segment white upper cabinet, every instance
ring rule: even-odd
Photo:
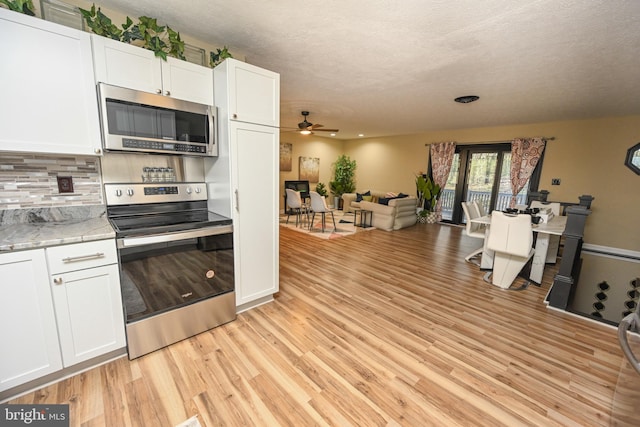
[[[91,155],[101,154],[100,128],[91,50],[90,34],[43,20],[0,8],[0,50],[2,57],[0,68],[0,151],[15,151]]]
[[[172,97],[178,99],[209,105],[213,105],[213,74],[212,69],[170,57],[166,61],[156,57],[152,51],[135,46],[96,35],[91,35],[93,48],[96,82],[102,82],[113,85]]]
[[[279,74],[233,59],[227,59],[215,69],[219,71],[220,79],[227,82],[228,88],[226,105],[228,105],[229,119],[231,120],[277,127],[280,121],[280,83]]]

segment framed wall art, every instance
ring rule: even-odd
[[[292,143],[280,143],[280,166],[279,171],[292,171]]]
[[[300,156],[299,159],[299,180],[306,180],[312,183],[319,183],[319,165],[320,159],[311,157],[304,157]]]

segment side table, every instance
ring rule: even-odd
[[[367,228],[372,227],[372,217],[373,211],[367,210],[360,208],[354,208],[354,226],[358,226],[363,228]],[[358,215],[360,215],[360,221],[358,225]]]

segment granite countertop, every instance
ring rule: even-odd
[[[0,252],[34,249],[67,244],[115,238],[115,233],[106,216],[106,210],[104,206],[88,206],[33,209],[0,210]]]

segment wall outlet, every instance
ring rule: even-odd
[[[63,177],[58,175],[57,180],[59,193],[72,193],[74,192],[73,187],[73,180],[71,176]]]
[[[551,181],[551,185],[560,185],[561,181],[560,178],[553,178]]]

